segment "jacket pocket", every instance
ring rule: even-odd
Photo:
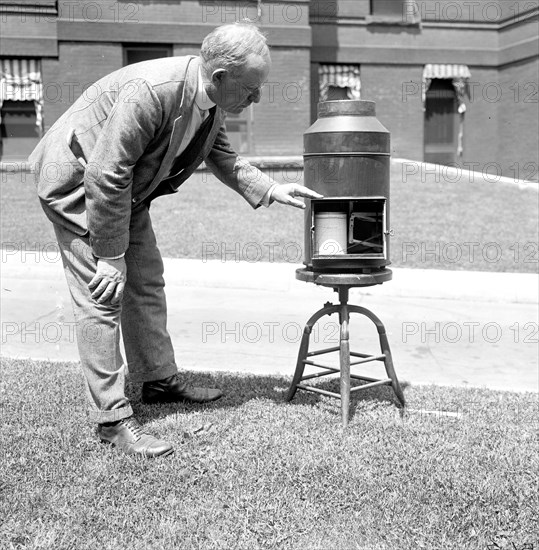
[[[84,178],[85,168],[77,158],[64,138],[60,137],[45,143],[41,163],[38,168],[37,183],[37,191],[45,212],[51,221],[64,226],[78,234],[83,234],[87,232],[84,185]]]
[[[42,155],[43,161],[39,166],[39,172],[37,180],[38,194],[44,200],[50,200],[70,193],[83,184],[85,168],[79,161],[66,142],[62,137],[52,142],[44,144],[45,148],[44,154]]]

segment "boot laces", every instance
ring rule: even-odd
[[[143,428],[135,418],[131,417],[122,420],[123,425],[132,433],[136,440],[139,440],[141,436],[146,434]]]

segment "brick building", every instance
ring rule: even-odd
[[[354,64],[360,70],[361,98],[376,100],[378,117],[391,130],[393,156],[455,164],[463,167],[527,179],[537,180],[539,121],[537,104],[539,60],[538,27],[538,1],[490,0],[338,0],[331,5],[322,0],[311,4],[311,24],[313,40],[311,51],[312,98],[318,94],[321,69],[328,65]]]
[[[67,0],[0,0],[0,103],[1,159],[24,159],[37,140],[83,91],[94,93],[90,85],[104,75],[131,62],[171,55],[197,54],[203,37],[215,26],[247,17],[261,25],[272,47],[273,68],[260,104],[229,120],[228,130],[236,149],[247,155],[281,156],[302,154],[302,134],[316,115],[317,100],[361,97],[377,101],[378,117],[392,133],[392,156],[450,164],[537,181],[539,118],[537,114],[538,76],[538,0],[244,0],[240,2],[229,0],[147,0],[139,3],[122,0],[71,1]]]

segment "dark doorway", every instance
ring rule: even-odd
[[[457,150],[458,128],[457,99],[451,79],[434,79],[426,95],[425,125],[424,130],[424,161],[439,164],[449,164],[455,162]]]

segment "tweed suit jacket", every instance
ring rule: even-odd
[[[30,156],[29,161],[33,164],[38,195],[48,219],[79,235],[89,235],[92,250],[96,256],[111,257],[124,253],[129,245],[129,225],[132,208],[136,208],[159,187],[167,193],[175,192],[203,161],[221,181],[242,195],[254,209],[275,182],[237,155],[230,146],[224,128],[225,113],[217,107],[209,134],[194,161],[176,174],[168,174],[188,125],[191,109],[196,108],[194,102],[201,59],[195,56],[165,58],[129,65],[102,78],[86,91],[58,120],[45,135]],[[73,146],[72,135],[78,143],[76,152]]]

